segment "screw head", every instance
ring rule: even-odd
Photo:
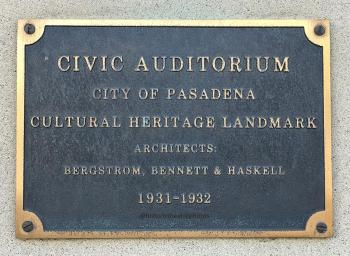
[[[314,33],[319,36],[321,36],[325,34],[326,30],[326,28],[321,24],[319,24],[315,26],[314,29]]]
[[[31,232],[34,228],[34,226],[32,222],[30,221],[25,221],[24,223],[23,221],[22,228],[25,232]]]
[[[35,26],[33,24],[27,23],[26,25],[25,23],[24,30],[27,34],[31,34],[35,33]]]
[[[321,222],[316,225],[316,229],[318,233],[325,233],[327,230],[327,225],[325,223]]]

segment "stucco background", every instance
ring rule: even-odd
[[[267,0],[235,1],[188,1],[184,0],[170,1],[163,0],[159,1],[134,1],[130,0],[116,1],[85,0],[67,1],[52,0],[48,1],[14,1],[0,0],[0,149],[0,255],[158,255],[350,255],[350,184],[349,166],[350,162],[348,144],[350,144],[350,92],[347,87],[350,79],[349,65],[350,55],[349,41],[350,37],[350,0],[308,1],[304,0],[278,1]],[[48,240],[22,241],[15,238],[15,160],[16,80],[16,38],[17,20],[21,18],[62,18],[144,19],[263,19],[328,18],[331,23],[331,63],[333,159],[334,205],[334,237],[329,239],[190,239],[148,240],[144,239],[134,240],[129,239],[113,240]]]

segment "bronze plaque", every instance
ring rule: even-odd
[[[332,235],[330,66],[329,23],[325,20],[256,20],[252,21],[230,20],[206,21],[164,20],[20,20],[18,27],[17,136],[17,184],[16,233],[18,238],[84,238],[167,237],[328,237]]]

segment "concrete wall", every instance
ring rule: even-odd
[[[115,1],[87,0],[65,1],[56,0],[44,1],[16,1],[0,0],[0,144],[0,255],[167,255],[350,255],[350,183],[350,152],[348,148],[350,141],[350,92],[348,85],[350,78],[349,66],[350,54],[349,46],[350,22],[350,0],[278,1],[269,0],[233,1],[224,0],[194,1],[183,0],[171,1],[133,1],[129,0]],[[334,218],[335,236],[330,239],[203,239],[139,240],[90,240],[22,241],[15,238],[14,230],[15,224],[15,127],[16,111],[15,107],[16,77],[16,23],[19,18],[79,18],[128,19],[261,19],[328,18],[331,22],[331,65],[332,105],[334,196]]]

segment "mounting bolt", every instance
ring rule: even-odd
[[[327,230],[327,225],[325,223],[321,222],[316,225],[316,229],[318,233],[325,233]]]
[[[30,221],[25,221],[24,223],[23,221],[22,228],[23,230],[28,233],[32,231],[34,228],[34,226],[32,222]]]
[[[326,30],[326,28],[321,24],[319,24],[315,26],[314,29],[314,33],[319,36],[321,36],[325,34]]]
[[[25,23],[24,30],[25,32],[30,35],[31,34],[35,33],[35,26],[33,24],[27,23],[26,25]]]

